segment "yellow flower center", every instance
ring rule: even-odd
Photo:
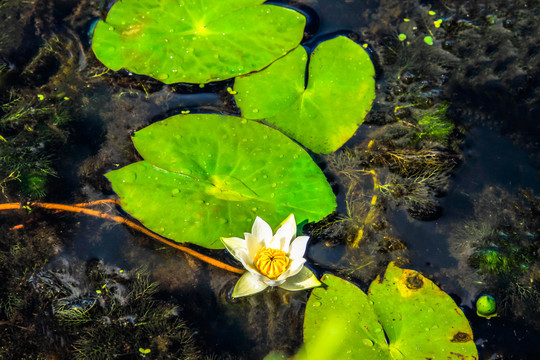
[[[288,267],[290,261],[286,253],[281,250],[277,249],[267,248],[262,248],[256,255],[254,261],[255,265],[260,272],[265,275],[271,279],[275,279],[284,272]]]

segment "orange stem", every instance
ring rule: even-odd
[[[245,273],[245,270],[234,267],[197,252],[187,247],[179,245],[158,235],[135,223],[120,216],[113,216],[98,210],[88,209],[78,206],[91,206],[87,204],[107,202],[114,202],[116,201],[105,200],[91,203],[78,204],[74,206],[68,205],[49,203],[34,203],[28,204],[32,207],[80,213],[114,221],[120,223],[124,224],[149,236],[167,245],[175,248],[191,255],[203,261],[220,268],[239,274]],[[23,205],[20,203],[10,203],[6,204],[0,204],[0,210],[20,209]]]
[[[75,204],[74,206],[81,207],[88,207],[105,203],[112,203],[118,205],[120,205],[119,201],[115,199],[101,199],[103,200],[98,200],[90,202],[82,203]],[[9,230],[18,230],[23,228],[25,224],[19,224],[10,228]],[[56,210],[55,213],[61,212],[63,210]],[[32,221],[32,220],[31,219],[26,222],[28,223]]]
[[[9,203],[5,204],[0,204],[0,210],[21,209],[20,208],[23,206],[19,203]]]

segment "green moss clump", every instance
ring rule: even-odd
[[[488,249],[478,249],[471,258],[470,260],[474,267],[476,267],[481,273],[488,274],[504,274],[509,272],[513,269],[511,265],[512,259],[508,255],[495,248],[490,248]]]
[[[7,189],[11,187],[25,197],[31,200],[40,199],[46,195],[49,178],[56,176],[56,172],[51,165],[53,155],[65,141],[67,136],[65,131],[56,126],[57,121],[66,117],[61,105],[53,104],[26,96],[14,96],[9,101],[0,106],[0,173],[0,190],[7,197]]]
[[[447,102],[443,102],[435,108],[423,115],[418,122],[418,126],[422,129],[418,135],[419,139],[435,141],[444,144],[446,144],[450,135],[454,129],[454,124],[447,116],[448,104]]]
[[[528,271],[530,265],[534,263],[535,259],[534,253],[536,251],[534,243],[529,241],[518,232],[513,232],[509,235],[503,232],[491,233],[494,235],[479,239],[475,249],[469,260],[470,264],[480,272],[483,276],[493,276],[516,277]]]
[[[27,195],[32,198],[41,198],[45,196],[47,188],[47,179],[48,173],[41,171],[30,171],[29,173],[21,174],[21,182],[20,187],[21,191]]]

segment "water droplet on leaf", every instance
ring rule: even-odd
[[[371,340],[367,339],[363,339],[362,341],[364,345],[369,346],[369,347],[373,346],[373,342]]]
[[[169,75],[164,73],[160,73],[162,74],[158,74],[156,77],[157,79],[162,81],[168,79],[169,77]]]
[[[124,177],[122,181],[123,182],[132,182],[136,180],[137,178],[137,174],[135,172],[131,171],[124,173]]]

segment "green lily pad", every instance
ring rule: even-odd
[[[366,294],[355,285],[331,274],[325,274],[321,280],[326,288],[321,287],[313,290],[306,306],[304,325],[305,359],[342,359],[347,355],[349,359],[388,359],[388,346],[386,342],[383,329]]]
[[[294,213],[298,223],[305,221],[317,221],[332,212],[336,206],[335,197],[323,173],[303,149],[281,133],[259,123],[236,117],[211,114],[192,114],[175,116],[149,126],[137,132],[132,140],[144,160],[106,174],[112,183],[114,191],[119,195],[123,209],[139,220],[152,231],[179,242],[188,242],[209,248],[224,248],[219,237],[243,236],[243,232],[249,232],[256,216],[260,216],[273,227],[277,227],[289,214]]]
[[[375,94],[374,68],[369,56],[361,46],[346,37],[340,36],[333,39],[320,43],[312,54],[309,63],[309,77],[305,87],[305,73],[308,56],[304,48],[299,47],[260,72],[254,73],[235,79],[234,89],[237,93],[235,97],[243,117],[256,120],[264,120],[309,149],[318,153],[329,153],[336,150],[352,137],[371,107]]]
[[[293,10],[273,5],[262,5],[263,0],[125,0],[114,3],[105,21],[100,21],[95,28],[92,44],[93,51],[101,62],[111,69],[116,70],[123,68],[135,73],[147,75],[169,84],[178,82],[195,83],[206,83],[211,81],[227,79],[261,69],[297,46],[301,41],[306,20],[303,15]]]
[[[320,280],[328,287],[314,289],[307,304],[304,325],[305,353],[309,359],[338,358],[363,359],[479,359],[469,323],[461,310],[447,294],[442,291],[432,282],[414,270],[400,269],[391,262],[384,276],[373,281],[367,295],[354,285],[333,275],[327,274]],[[321,349],[328,346],[332,350],[331,357],[320,357]],[[335,344],[327,344],[328,339],[334,339]]]

